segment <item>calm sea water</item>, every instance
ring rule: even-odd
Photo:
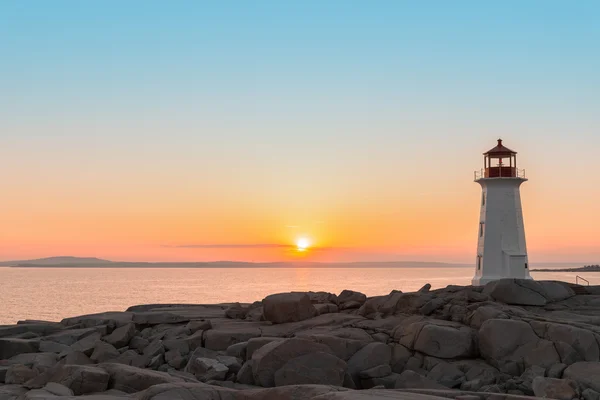
[[[0,324],[10,324],[22,319],[34,319],[58,321],[65,317],[105,311],[121,311],[132,305],[152,303],[203,303],[252,302],[273,293],[291,291],[326,291],[338,293],[345,289],[358,290],[370,296],[386,294],[395,289],[407,292],[416,290],[430,282],[435,289],[452,284],[469,285],[474,271],[469,268],[337,268],[223,269],[128,269],[106,268],[99,269],[83,268],[0,268]],[[575,281],[575,273],[545,272],[533,272],[534,279]],[[593,284],[600,285],[600,273],[587,273],[583,276]]]

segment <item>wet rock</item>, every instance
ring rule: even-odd
[[[268,296],[262,301],[263,307],[263,316],[265,320],[278,324],[289,322],[301,321],[312,318],[318,314],[309,297],[306,293],[292,292],[290,293],[281,293]]]
[[[275,386],[282,386],[300,384],[317,384],[339,386],[343,385],[345,372],[347,367],[344,361],[328,353],[318,352],[317,353],[307,354],[290,360],[277,370],[274,376]]]

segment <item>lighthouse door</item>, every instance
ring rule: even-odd
[[[510,255],[509,258],[510,276],[517,278],[524,278],[527,276],[526,255]]]

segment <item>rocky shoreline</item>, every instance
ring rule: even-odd
[[[250,400],[349,399],[434,399],[446,398],[466,400],[542,398],[600,400],[600,286],[577,286],[563,282],[510,280],[493,282],[484,287],[454,286],[432,291],[428,284],[416,293],[393,292],[372,298],[347,289],[338,295],[321,292],[275,294],[252,304],[193,305],[183,304],[134,306],[123,312],[112,312],[68,318],[60,322],[22,321],[12,326],[0,326],[0,399],[84,399],[107,400],[130,399]]]

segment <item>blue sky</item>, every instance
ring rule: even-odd
[[[600,145],[600,3],[596,1],[453,1],[261,1],[247,2],[151,1],[53,2],[7,1],[0,3],[0,155],[14,170],[3,182],[10,192],[8,212],[16,213],[22,203],[42,214],[80,208],[96,214],[98,194],[117,193],[105,201],[120,213],[137,207],[142,196],[159,196],[149,210],[163,209],[172,200],[157,195],[154,185],[201,202],[206,191],[222,193],[226,204],[242,197],[288,205],[293,212],[314,219],[312,213],[345,202],[357,213],[376,208],[388,219],[401,198],[462,195],[476,197],[477,188],[467,179],[499,135],[519,151],[538,182],[529,198],[554,200],[555,208],[573,204],[576,193],[591,185],[585,195],[598,195],[599,178],[588,171]],[[534,223],[547,219],[553,208],[547,205]],[[583,214],[593,213],[592,203],[577,204]],[[43,194],[51,205],[32,202],[31,198]],[[557,159],[566,161],[568,168],[554,169]],[[574,224],[573,232],[595,233],[589,226],[579,232]],[[431,185],[443,169],[446,178]],[[379,193],[375,201],[364,193]]]

